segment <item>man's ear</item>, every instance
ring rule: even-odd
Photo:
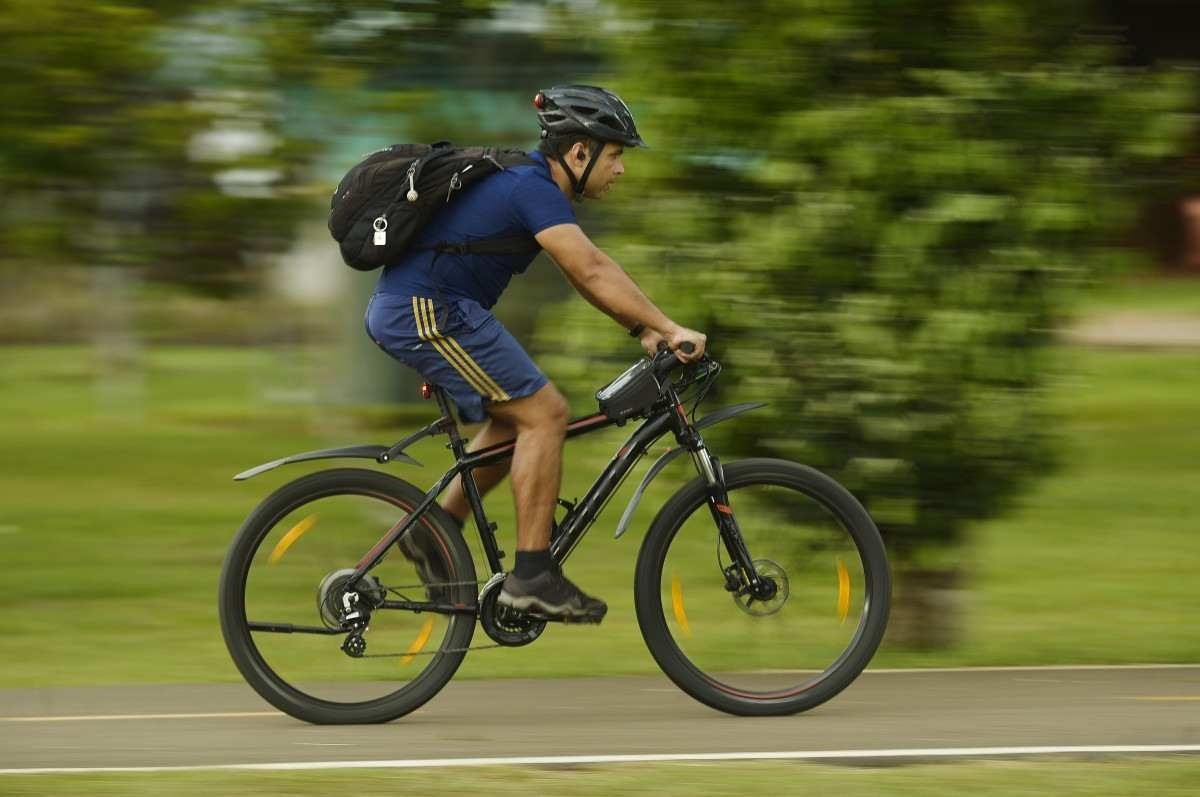
[[[578,141],[573,147],[576,160],[583,162],[587,160],[587,154],[585,145]]]

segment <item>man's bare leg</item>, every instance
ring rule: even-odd
[[[608,610],[604,602],[585,594],[565,577],[555,565],[548,550],[555,503],[561,482],[562,446],[565,439],[569,408],[561,393],[550,383],[531,396],[491,406],[492,417],[502,419],[517,429],[517,440],[511,470],[518,522],[516,562],[502,585],[498,600],[503,605],[569,620],[599,622]]]
[[[489,410],[490,416],[516,430],[516,445],[511,464],[513,490],[517,511],[517,551],[541,551],[548,548],[554,508],[561,480],[562,449],[569,412],[567,402],[553,384],[548,383],[532,395],[507,402],[491,404]]]

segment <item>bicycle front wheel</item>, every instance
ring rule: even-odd
[[[770,595],[750,596],[737,582],[730,555],[710,512],[706,485],[698,478],[677,492],[657,514],[639,552],[635,583],[635,607],[645,642],[663,670],[682,690],[709,706],[737,715],[785,715],[810,709],[844,690],[867,665],[883,636],[890,605],[890,571],[879,532],[861,504],[834,480],[808,467],[783,460],[753,459],[730,463],[724,467],[730,506],[757,574],[771,583]]]
[[[436,505],[431,506],[410,534],[419,534],[424,555],[420,565],[397,544],[353,587],[349,578],[363,556],[425,498],[419,488],[381,472],[358,469],[336,469],[309,474],[279,488],[254,510],[235,537],[222,568],[220,590],[220,619],[227,648],[246,681],[270,703],[290,715],[309,722],[336,724],[385,722],[423,705],[447,683],[461,662],[474,632],[477,580],[469,551],[451,519]],[[358,608],[369,615],[367,626],[353,635],[344,620],[346,593],[353,591]],[[462,614],[430,610],[435,606],[463,608]]]

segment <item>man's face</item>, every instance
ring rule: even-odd
[[[622,157],[625,148],[619,144],[607,142],[599,154],[589,176],[585,187],[584,196],[591,199],[601,199],[624,172]],[[587,166],[587,161],[583,160],[576,174],[580,177]],[[581,149],[586,156],[589,149],[581,145]]]

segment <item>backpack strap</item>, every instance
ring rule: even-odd
[[[441,253],[484,255],[518,255],[535,254],[541,250],[541,246],[533,238],[526,236],[507,236],[460,243],[440,242],[419,249],[430,250]]]
[[[430,251],[434,252],[430,265],[438,300],[442,304],[447,306],[441,295],[440,280],[436,267],[438,259],[444,254],[507,255],[533,255],[542,250],[534,238],[527,236],[507,236],[459,243],[441,242],[428,246],[416,247],[416,250]],[[464,262],[463,266],[478,283],[479,278],[473,267]]]

